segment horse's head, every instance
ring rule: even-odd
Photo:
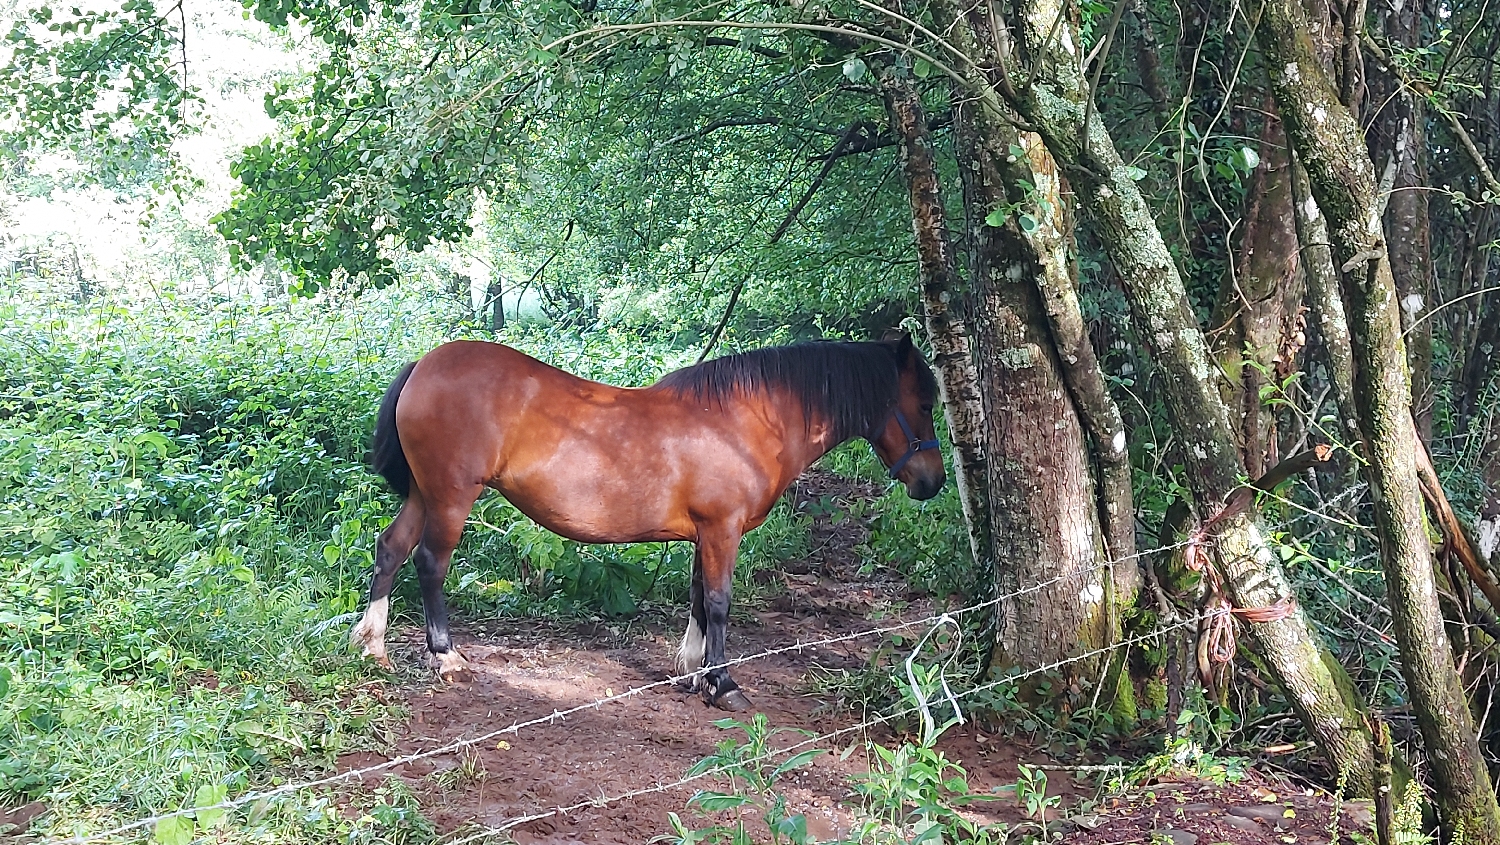
[[[912,498],[922,501],[931,498],[940,491],[946,480],[943,459],[935,436],[933,410],[939,400],[937,383],[929,367],[913,344],[910,335],[903,333],[897,340],[884,341],[895,350],[898,369],[897,399],[892,412],[881,427],[876,429],[869,438],[878,456],[889,469],[891,478],[901,480]]]

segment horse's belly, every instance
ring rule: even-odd
[[[495,484],[496,488],[521,512],[542,526],[566,538],[585,543],[619,543],[694,539],[697,531],[684,509],[677,509],[653,496],[643,496],[640,490],[616,491],[596,488],[541,492]]]

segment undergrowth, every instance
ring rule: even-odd
[[[130,306],[102,297],[80,304],[12,279],[0,292],[0,807],[41,800],[48,810],[31,832],[66,835],[102,830],[153,813],[196,807],[329,769],[341,753],[377,746],[400,713],[377,696],[376,672],[354,659],[346,643],[349,625],[362,606],[375,535],[394,515],[399,503],[363,465],[375,405],[395,371],[453,333],[412,291],[368,295],[356,302],[310,301],[262,307],[158,299]],[[477,507],[447,586],[455,605],[474,614],[628,616],[645,600],[685,601],[690,545],[581,546],[541,530],[496,496]],[[205,835],[292,842],[377,841],[425,841],[432,833],[411,801],[389,786],[340,799],[316,793],[227,813],[203,809],[148,832],[167,844]],[[505,340],[571,371],[619,384],[647,384],[685,355],[611,330],[580,336],[518,326]],[[750,590],[755,569],[806,551],[807,521],[782,504],[742,548],[739,590]],[[420,615],[408,572],[392,607],[399,620]]]

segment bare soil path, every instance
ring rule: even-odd
[[[707,708],[697,696],[662,686],[541,725],[463,753],[423,760],[372,777],[395,775],[410,784],[427,816],[446,834],[506,825],[519,817],[592,801],[599,803],[518,826],[510,833],[519,844],[613,843],[639,845],[669,831],[668,812],[704,825],[685,805],[698,788],[724,788],[715,777],[672,786],[722,740],[742,737],[712,724],[726,714]],[[461,620],[454,633],[476,672],[473,683],[461,686],[430,685],[413,667],[399,689],[412,712],[390,755],[412,754],[658,681],[671,674],[682,621],[649,614],[628,624],[565,623],[540,619]],[[1336,814],[1340,833],[1369,827],[1365,807],[1337,807],[1325,796],[1264,779],[1225,787],[1198,782],[1158,784],[1093,803],[1094,786],[1054,769],[1052,788],[1064,796],[1065,841],[1089,845],[1144,843],[1267,845],[1329,843]],[[862,576],[847,552],[858,540],[859,525],[819,523],[814,526],[813,553],[776,574],[787,587],[767,609],[752,609],[732,620],[729,647],[733,657],[927,617],[933,608],[890,575]],[[734,676],[773,727],[830,733],[862,719],[814,690],[808,675],[817,667],[858,669],[881,640],[879,635],[754,660],[734,668]],[[887,730],[849,734],[819,746],[830,750],[782,784],[791,812],[805,813],[811,835],[824,841],[846,835],[861,815],[849,792],[850,777],[869,770],[864,741],[894,742]],[[1016,781],[1018,761],[1056,767],[1046,754],[966,725],[945,734],[939,747],[967,770],[972,790],[983,794]],[[835,477],[813,476],[794,491],[800,500],[833,501],[876,493]],[[393,629],[393,657],[404,667],[420,666],[422,635],[418,628]],[[1013,800],[985,804],[988,820],[1025,821]],[[340,766],[357,769],[384,759],[367,753],[345,756]],[[661,785],[665,788],[624,800],[601,800]],[[781,745],[801,741],[804,735],[787,733],[776,738]]]

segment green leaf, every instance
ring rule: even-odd
[[[799,753],[788,759],[776,767],[771,773],[770,777],[774,778],[790,770],[803,766],[821,754],[826,753],[825,749],[810,749]]]
[[[809,841],[805,815],[799,814],[780,819],[772,829],[780,837],[785,837],[795,845],[801,845]]]
[[[188,845],[193,838],[194,824],[193,820],[187,816],[179,815],[161,819],[157,822],[154,832],[153,839],[162,845]]]
[[[914,60],[913,65],[913,73],[919,79],[925,79],[929,77],[932,71],[932,66],[928,61],[919,58]]]
[[[1041,226],[1034,216],[1028,213],[1023,213],[1019,215],[1018,220],[1020,227],[1025,233],[1029,234],[1037,231]]]
[[[698,804],[703,810],[711,812],[736,808],[748,804],[751,800],[748,796],[707,791],[700,791],[689,799],[688,804]]]
[[[1142,168],[1131,165],[1126,167],[1126,173],[1132,181],[1140,181],[1148,175],[1148,171]]]
[[[333,566],[338,560],[340,556],[340,551],[339,547],[333,544],[328,544],[323,547],[322,552],[324,560],[329,566]]]
[[[0,665],[0,700],[3,700],[9,693],[12,676],[11,671],[6,667]]]
[[[925,820],[925,826],[918,832],[917,836],[910,840],[910,845],[919,845],[919,843],[932,842],[941,842],[944,830],[943,826],[935,820]]]
[[[842,67],[842,71],[845,77],[854,82],[864,79],[868,72],[867,66],[863,60],[856,57],[851,57],[845,61]]]
[[[200,809],[210,808],[225,801],[227,797],[228,787],[223,784],[201,786],[195,792],[194,806],[197,808],[194,814],[200,827],[207,829],[217,826],[224,820],[226,813],[224,809]]]
[[[999,228],[1004,226],[1008,215],[1008,210],[1003,208],[991,211],[984,219],[985,224],[992,227]]]
[[[1243,169],[1247,172],[1254,170],[1260,164],[1260,158],[1257,151],[1249,147],[1241,147],[1239,151],[1241,159],[1243,163]]]

